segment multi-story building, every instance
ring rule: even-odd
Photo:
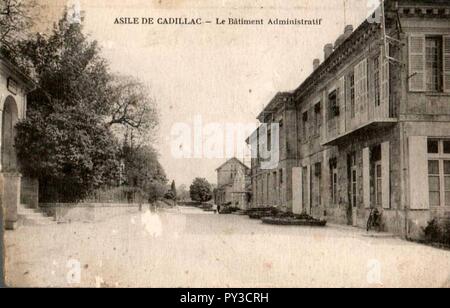
[[[287,210],[292,208],[292,168],[297,165],[297,155],[296,118],[296,110],[294,102],[290,93],[278,93],[258,116],[258,120],[263,124],[247,139],[247,143],[257,148],[251,149],[258,155],[252,155],[251,170],[252,198],[252,207],[278,207]],[[267,155],[263,155],[262,151],[266,151]],[[276,132],[271,131],[275,128]]]
[[[217,175],[217,188],[215,194],[215,204],[223,206],[230,206],[239,208],[243,210],[247,208],[250,197],[250,188],[249,167],[236,158],[231,158],[219,167],[216,169]]]
[[[381,209],[384,230],[408,237],[419,237],[423,228],[431,218],[445,218],[450,212],[450,1],[405,1],[384,1],[384,11],[379,22],[375,19],[367,19],[355,30],[349,25],[334,44],[326,44],[324,50],[324,61],[314,60],[312,74],[294,91],[284,98],[292,103],[295,116],[294,122],[280,130],[280,140],[296,138],[295,141],[279,143],[297,152],[292,157],[294,167],[285,171],[289,179],[283,206],[294,213],[304,212],[338,223],[364,227],[372,208]],[[263,196],[254,205],[271,205],[270,192],[271,185],[259,185],[258,157],[252,161],[253,194]],[[282,105],[275,105],[271,102],[265,109],[261,122],[271,121],[272,117],[285,109]]]

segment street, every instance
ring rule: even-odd
[[[76,223],[45,226],[26,226],[5,234],[7,286],[19,287],[250,287],[450,287],[450,252],[393,238],[374,238],[364,236],[364,230],[332,225],[325,228],[293,227],[264,225],[258,220],[250,220],[247,216],[229,215],[217,215],[192,208],[161,209],[157,214],[136,211],[96,223]]]

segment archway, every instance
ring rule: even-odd
[[[9,96],[5,101],[3,108],[2,119],[1,157],[2,172],[17,172],[17,159],[15,145],[15,138],[16,134],[15,127],[18,121],[18,110],[16,102],[13,97]]]
[[[5,216],[5,228],[10,230],[15,229],[18,219],[18,209],[20,197],[21,183],[21,179],[18,172],[15,145],[15,127],[18,121],[18,108],[15,100],[12,96],[8,96],[4,103],[2,112],[1,139],[1,171],[0,176],[1,182],[1,201]]]

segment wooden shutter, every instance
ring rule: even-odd
[[[449,93],[450,93],[450,36],[444,36],[443,39],[443,76],[444,88],[444,92]]]
[[[345,133],[346,115],[346,110],[345,81],[345,77],[343,77],[339,79],[338,90],[338,94],[337,92],[339,111],[340,111],[339,116],[339,133],[341,134]]]
[[[356,65],[354,71],[354,83],[355,99],[355,103],[354,101],[355,107],[355,118],[358,118],[359,116],[359,112],[361,96],[361,81],[360,83],[361,77],[361,67],[360,63]]]
[[[303,210],[303,201],[302,184],[303,186],[302,179],[302,168],[300,167],[294,167],[292,170],[292,200],[293,205],[292,206],[292,210],[294,214],[301,214]]]
[[[390,207],[390,146],[389,142],[385,142],[381,144],[382,170],[382,204],[384,209],[389,209]]]
[[[361,100],[361,111],[362,121],[364,122],[368,120],[368,62],[365,58],[362,62],[361,75],[361,86],[362,90],[361,95],[362,95]]]
[[[425,35],[411,34],[409,38],[409,90],[412,92],[421,92],[425,91],[426,87],[425,82],[426,81],[425,74],[425,46],[426,48],[425,39]]]
[[[363,59],[355,68],[355,106],[356,108],[355,113],[355,117],[359,118],[357,122],[364,121],[367,114],[368,87],[368,79],[367,72],[368,74],[367,65],[367,59]]]
[[[370,151],[367,147],[363,149],[363,195],[364,207],[366,208],[370,208]]]
[[[390,64],[388,59],[389,53],[389,44],[387,47],[387,55],[385,50],[383,47],[380,57],[380,88],[381,86],[380,93],[380,104],[382,109],[381,114],[382,117],[389,117],[390,93],[390,78],[389,74]]]
[[[427,137],[423,136],[411,136],[408,138],[409,156],[409,169],[410,209],[429,209],[429,192],[428,175],[427,142]]]

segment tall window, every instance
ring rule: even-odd
[[[316,206],[320,206],[321,204],[321,193],[322,195],[321,188],[321,180],[322,176],[321,163],[319,162],[314,165],[314,172],[316,185],[315,192],[315,202]]]
[[[267,151],[271,151],[272,141],[272,134],[270,129],[268,129],[267,132]]]
[[[381,101],[380,96],[380,61],[379,56],[378,56],[373,59],[374,84],[374,94],[375,104],[376,106],[380,106]]]
[[[450,140],[428,139],[428,154],[429,158],[428,163],[428,172],[429,196],[430,206],[450,206]]]
[[[348,81],[349,86],[350,104],[350,114],[351,118],[354,118],[355,116],[355,78],[354,71],[353,71],[349,74],[348,78],[349,82]]]
[[[328,97],[329,105],[329,112],[330,118],[333,118],[339,116],[339,109],[337,99],[337,92],[335,89],[334,91],[330,93]]]
[[[436,36],[438,37],[426,37],[426,83],[427,91],[438,92],[442,91],[442,87],[443,83],[442,76],[443,67],[442,58],[442,37]]]
[[[308,111],[304,111],[302,115],[303,131],[304,139],[306,142],[308,135]]]
[[[335,159],[331,159],[330,162],[331,188],[331,194],[332,202],[333,204],[337,204],[338,199],[337,194],[338,196],[338,189],[337,191],[338,183],[337,184],[338,180],[337,163],[337,160]]]
[[[320,136],[320,133],[322,121],[321,110],[321,106],[320,102],[314,106],[315,124],[315,136]]]

